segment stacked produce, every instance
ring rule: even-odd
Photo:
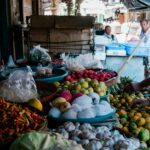
[[[49,116],[56,118],[61,118],[59,117],[66,119],[83,119],[94,118],[98,116],[103,116],[111,113],[115,111],[114,110],[107,101],[101,101],[100,103],[100,98],[98,94],[94,93],[92,93],[87,96],[88,95],[84,95],[74,98],[70,104],[70,101],[72,97],[69,95],[70,93],[67,95],[67,91],[63,96],[65,97],[59,97],[53,100],[52,103],[52,107],[49,112]]]
[[[11,142],[18,136],[19,136],[24,133],[29,132],[33,130],[39,130],[44,124],[42,123],[45,123],[46,119],[44,116],[40,115],[35,111],[31,110],[28,106],[17,103],[9,102],[2,98],[0,98],[0,121],[1,119],[0,128],[0,143],[3,144]]]
[[[129,110],[131,111],[126,111],[122,109],[118,110],[117,114],[120,120],[121,125],[120,126],[123,130],[128,132],[128,131],[134,134],[135,135],[139,136],[139,137],[141,140],[146,142],[146,141],[150,140],[150,117],[149,113],[144,112],[140,112],[135,109]],[[146,136],[145,134],[146,132]]]
[[[112,95],[114,94],[110,94],[110,99],[111,105],[117,108],[124,108],[124,109],[129,107],[134,101],[135,100],[139,100],[144,99],[144,95],[140,92],[136,93],[130,93],[132,94],[126,93],[118,94],[118,95],[116,94]]]
[[[58,132],[64,136],[64,138],[68,139],[74,144],[82,144],[82,145],[85,149],[86,150],[114,150],[121,150],[119,149],[132,150],[145,148],[148,146],[144,143],[139,143],[141,142],[137,139],[131,138],[127,138],[122,135],[116,130],[113,131],[106,127],[107,126],[95,127],[87,123],[85,124],[76,123],[74,124],[71,122],[67,122],[63,125],[52,131]]]
[[[69,90],[71,94],[76,94],[78,93],[87,94],[94,93],[92,92],[99,94],[99,96],[103,96],[106,95],[107,89],[107,87],[105,83],[103,82],[101,82],[95,79],[86,78],[84,79],[85,78],[80,78],[79,80],[72,82],[74,81],[66,81],[58,86],[57,92],[58,91]]]
[[[109,70],[104,71],[102,70],[84,70],[82,71],[73,73],[67,76],[66,76],[65,80],[68,81],[72,81],[70,82],[75,81],[76,81],[81,78],[86,78],[95,79],[99,81],[106,81],[112,78],[117,76],[117,73]]]

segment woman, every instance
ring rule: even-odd
[[[111,43],[118,43],[117,39],[116,38],[112,33],[111,35],[111,28],[108,24],[105,28],[105,30],[104,37],[107,38],[108,42]]]

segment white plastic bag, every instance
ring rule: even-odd
[[[43,65],[46,65],[51,62],[51,58],[49,54],[48,53],[48,49],[43,48],[39,45],[35,46],[34,45],[33,49],[30,50],[30,59],[33,63],[37,63],[38,64],[39,63]]]
[[[18,71],[15,71],[11,74],[10,74],[9,78],[1,83],[0,92],[0,96],[7,99],[8,100],[14,102],[19,102],[21,103],[26,102],[31,99],[37,97],[37,90],[36,85],[31,72],[29,72],[21,70],[16,70]]]
[[[81,71],[87,69],[102,69],[103,67],[103,66],[99,60],[95,59],[94,58],[92,54],[93,53],[90,53],[86,54],[81,54],[78,56],[74,58],[69,57],[69,55],[62,54],[61,59],[62,57],[63,61],[68,69],[72,71]]]

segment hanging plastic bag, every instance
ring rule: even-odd
[[[45,66],[46,65],[47,65],[51,62],[51,58],[49,54],[48,53],[48,49],[43,48],[39,45],[35,46],[34,45],[33,49],[30,50],[30,61],[34,63],[39,64],[39,63]]]
[[[37,90],[36,85],[31,72],[28,71],[18,70],[16,71],[14,71],[11,75],[10,73],[9,78],[1,83],[0,92],[0,96],[7,99],[8,100],[14,102],[19,102],[21,103],[26,102],[31,99],[37,97]]]

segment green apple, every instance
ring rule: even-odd
[[[88,89],[89,93],[93,93],[94,91],[95,90],[91,87],[89,88]]]
[[[94,79],[92,79],[90,85],[91,83],[91,85],[93,88],[98,86],[99,84],[98,80]]]
[[[80,78],[79,81],[79,83],[81,83],[85,81],[85,79],[84,78]]]
[[[91,82],[91,78],[85,78],[85,81],[89,82],[87,83]]]

